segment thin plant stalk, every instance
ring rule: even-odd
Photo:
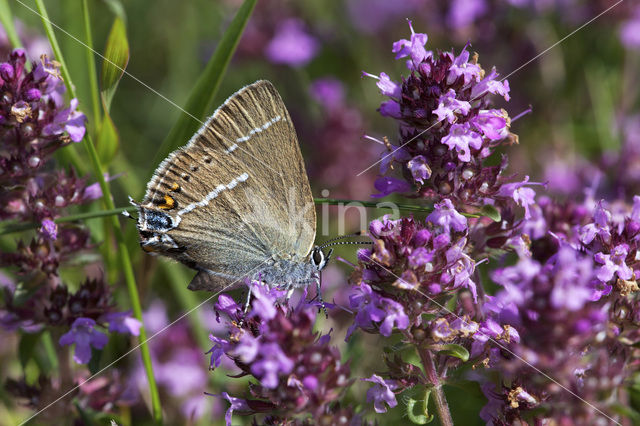
[[[95,127],[98,128],[101,121],[101,111],[100,106],[99,91],[95,61],[93,50],[93,43],[89,10],[87,0],[82,0],[81,5],[83,14],[85,43],[89,48],[84,51],[86,52],[87,66],[87,70],[89,78],[92,105],[94,122]]]
[[[109,219],[117,244],[117,252],[119,260],[125,279],[134,315],[138,320],[142,321],[142,311],[130,257],[117,215],[110,215]],[[139,337],[141,355],[147,377],[151,399],[153,419],[158,423],[162,423],[162,410],[157,385],[155,381],[150,353],[145,328],[141,327]],[[103,195],[102,199],[106,210],[114,210],[115,208],[109,187],[103,174],[102,168],[91,137],[87,132],[84,145],[91,162],[92,168],[101,188]],[[57,59],[62,65],[62,75],[71,96],[76,98],[74,88],[67,69],[64,65],[64,60],[47,14],[46,9],[42,0],[36,0],[36,5],[43,21],[44,26]]]
[[[66,64],[63,57],[52,26],[42,0],[35,0],[37,9],[42,21],[45,32],[50,43],[56,61],[61,64],[61,73],[63,80],[68,92],[72,98],[77,98]],[[60,154],[64,160],[69,163],[82,175],[87,173],[85,164],[81,159],[77,151],[75,146],[72,144],[67,146],[65,150],[60,150]]]
[[[11,12],[8,0],[0,0],[0,21],[5,30],[10,43],[14,49],[22,46],[21,40],[18,35],[13,22],[13,16]]]
[[[432,391],[436,408],[440,422],[444,426],[453,426],[454,424],[451,415],[437,370],[433,359],[433,355],[429,349],[418,347],[417,350],[420,356],[427,379],[432,383]]]

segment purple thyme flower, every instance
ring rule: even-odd
[[[477,55],[471,56],[466,45],[457,56],[452,52],[433,52],[425,50],[426,34],[416,33],[410,23],[411,37],[394,43],[393,50],[397,58],[411,58],[406,62],[410,75],[398,81],[383,72],[378,75],[367,73],[362,74],[376,79],[381,93],[389,98],[380,104],[379,111],[381,115],[396,119],[399,125],[398,142],[385,144],[387,149],[380,166],[380,172],[385,175],[393,162],[400,164],[403,179],[384,176],[376,181],[377,197],[394,192],[409,192],[417,189],[417,195],[436,203],[447,197],[457,206],[464,204],[466,209],[479,209],[486,204],[492,204],[499,210],[511,208],[515,202],[528,209],[533,190],[513,188],[507,199],[500,192],[511,188],[505,185],[519,186],[502,175],[507,164],[506,157],[499,166],[484,165],[485,161],[499,145],[517,143],[517,136],[509,132],[510,118],[505,110],[491,108],[491,95],[498,95],[509,101],[509,86],[507,80],[500,80],[495,69],[486,74],[478,62]],[[395,153],[402,146],[402,156]]]
[[[471,108],[471,104],[466,101],[460,101],[456,99],[456,91],[450,88],[445,94],[441,95],[438,102],[438,107],[432,111],[438,117],[438,121],[442,121],[446,119],[450,124],[457,120],[456,114],[467,115]]]
[[[79,142],[83,139],[85,132],[85,126],[86,116],[80,112],[76,111],[78,104],[78,99],[72,99],[69,108],[59,111],[54,117],[52,122],[43,128],[43,136],[61,135],[65,131],[73,142]]]
[[[375,188],[379,191],[379,193],[370,195],[375,198],[381,198],[395,192],[406,192],[411,189],[411,185],[403,180],[391,177],[382,176],[377,178],[374,184]]]
[[[75,343],[74,362],[81,364],[87,364],[91,358],[91,346],[97,349],[101,349],[106,345],[108,338],[105,334],[95,329],[96,322],[89,318],[77,318],[74,322],[70,331],[61,336],[59,340],[59,345],[70,345]]]
[[[485,0],[453,0],[451,3],[447,18],[448,25],[456,29],[466,27],[474,23],[475,20],[485,14],[488,10],[488,6]]]
[[[451,229],[457,232],[464,232],[467,228],[467,219],[455,210],[453,204],[449,199],[445,199],[441,203],[437,203],[434,207],[434,211],[427,217],[427,220],[437,225],[442,226],[445,234],[449,233]]]
[[[625,21],[620,29],[620,38],[624,46],[630,49],[640,49],[640,6],[636,6],[634,10],[633,15],[629,20]]]
[[[284,64],[296,67],[304,66],[315,57],[319,48],[319,44],[317,40],[305,31],[304,25],[301,20],[292,18],[281,22],[274,37],[266,47],[265,53],[269,60],[277,64]]]
[[[411,32],[410,40],[402,39],[393,44],[392,52],[396,54],[396,59],[404,58],[410,56],[413,64],[418,64],[431,55],[431,52],[427,52],[424,47],[428,39],[428,35],[421,33],[415,33],[411,22],[409,19],[408,22]]]
[[[506,183],[501,186],[497,194],[499,196],[511,198],[519,205],[525,209],[525,219],[530,219],[531,215],[529,207],[535,203],[535,190],[524,186],[527,185],[542,185],[541,183],[529,182],[529,176],[525,176],[525,178],[522,182]]]
[[[105,314],[101,317],[101,321],[107,322],[109,325],[109,331],[128,334],[135,336],[139,335],[142,324],[139,320],[131,316],[131,311],[125,312],[114,312]]]
[[[633,271],[626,263],[626,259],[629,251],[629,246],[626,244],[620,244],[615,247],[612,254],[605,254],[601,252],[597,253],[594,257],[594,260],[603,265],[598,268],[597,275],[599,280],[605,283],[611,280],[616,274],[619,279],[626,280],[632,279]]]
[[[392,408],[397,405],[397,401],[393,391],[398,387],[394,380],[385,380],[381,377],[375,374],[374,374],[369,378],[360,379],[376,384],[367,391],[367,402],[374,402],[374,408],[377,413],[384,413],[388,410],[385,404]]]
[[[415,181],[421,184],[427,179],[431,176],[431,171],[424,156],[419,155],[408,161],[407,165]]]
[[[252,363],[251,370],[254,375],[258,378],[263,386],[270,389],[275,389],[278,385],[279,381],[278,377],[281,373],[285,375],[291,372],[294,366],[294,362],[285,355],[277,343],[272,343],[268,344],[262,344],[260,350],[260,355],[257,361]]]
[[[310,91],[312,96],[327,109],[332,110],[342,105],[344,101],[344,88],[341,82],[334,78],[328,77],[316,80],[312,83]]]
[[[231,405],[228,409],[225,414],[225,422],[226,426],[232,426],[232,416],[234,411],[251,411],[247,401],[243,399],[230,396],[227,392],[222,392],[221,396],[229,401]]]
[[[45,219],[42,221],[42,225],[39,231],[41,235],[42,235],[47,239],[51,241],[55,241],[57,237],[57,233],[58,229],[56,224],[53,220],[49,219]]]
[[[409,325],[409,320],[401,305],[392,299],[380,297],[377,293],[373,292],[369,285],[363,283],[359,286],[354,288],[355,293],[350,296],[350,305],[357,313],[354,323],[347,329],[346,341],[356,328],[369,329],[375,328],[374,324],[380,322],[379,330],[382,335],[387,337],[390,336],[394,326],[398,329],[406,329]]]
[[[306,302],[303,297],[295,306],[290,306],[282,291],[253,282],[250,287],[256,297],[251,305],[252,311],[244,319],[240,327],[237,306],[226,297],[216,304],[217,313],[227,317],[228,338],[210,337],[214,344],[210,351],[212,369],[219,366],[224,355],[229,356],[244,375],[248,375],[257,379],[257,383],[251,385],[251,395],[257,399],[248,400],[249,407],[248,414],[259,412],[277,412],[281,415],[291,417],[301,413],[326,414],[344,388],[350,385],[348,364],[341,364],[339,351],[329,345],[329,335],[319,336],[313,329],[317,306]],[[261,310],[266,302],[271,302],[271,311],[266,317],[252,312]]]

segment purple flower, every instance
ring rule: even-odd
[[[471,119],[470,124],[483,134],[483,135],[491,140],[501,140],[508,136],[507,120],[508,116],[504,110],[490,109],[492,110],[483,110],[479,111],[478,115]]]
[[[380,106],[379,111],[381,115],[390,117],[395,118],[401,118],[400,104],[394,100],[389,100],[384,102]]]
[[[593,299],[593,291],[590,285],[589,285],[593,277],[593,262],[587,257],[581,256],[573,249],[565,246],[558,251],[555,261],[553,279],[554,285],[550,297],[551,305],[559,309],[567,309],[570,311],[576,311],[580,309],[587,303]]]
[[[264,285],[254,282],[249,285],[253,296],[251,316],[256,315],[266,321],[274,318],[277,312],[275,305],[278,298],[282,296],[283,292],[274,288],[270,288],[266,285]]]
[[[223,357],[230,346],[230,344],[227,340],[221,339],[210,334],[209,339],[215,343],[210,350],[205,353],[210,355],[210,369],[213,369],[219,367],[221,363]]]
[[[96,200],[102,197],[102,191],[99,183],[97,182],[95,183],[90,185],[85,188],[83,192],[83,199],[88,201],[95,200]]]
[[[390,299],[382,300],[385,311],[385,315],[384,319],[380,325],[380,334],[386,337],[390,336],[394,327],[400,330],[408,329],[409,323],[409,319],[405,312],[401,304]]]
[[[304,66],[316,56],[319,46],[317,40],[305,31],[304,24],[301,20],[292,18],[281,22],[276,33],[273,38],[266,47],[265,53],[269,60],[277,64],[284,64],[295,67]]]
[[[379,330],[382,335],[387,337],[391,335],[394,326],[398,329],[406,329],[409,325],[409,320],[402,306],[394,300],[382,297],[373,291],[371,287],[365,283],[361,283],[360,285],[354,288],[354,293],[349,297],[350,301],[350,306],[357,312],[354,322],[347,331],[346,339],[348,339],[354,330],[358,327],[365,329],[372,329],[375,323],[381,322]]]
[[[259,378],[262,385],[267,388],[274,389],[278,386],[280,374],[288,374],[293,370],[294,362],[286,356],[280,347],[277,343],[262,344],[260,350],[260,355],[256,361],[252,363],[251,370],[254,375]]]
[[[97,349],[101,349],[106,345],[108,338],[105,334],[95,329],[96,322],[89,318],[77,318],[72,325],[71,330],[60,337],[59,344],[64,346],[67,345],[75,344],[74,361],[80,364],[87,364],[91,358],[91,346]]]
[[[376,84],[380,90],[383,95],[388,96],[394,98],[398,98],[401,94],[401,86],[394,82],[390,78],[386,73],[382,72],[379,77],[375,75],[369,73],[363,72],[363,76],[367,76],[379,80]]]
[[[633,49],[640,49],[640,5],[634,9],[633,17],[627,21],[623,23],[620,29],[620,37],[623,45],[628,48]]]
[[[455,149],[458,154],[458,159],[463,162],[467,162],[471,161],[471,153],[470,148],[479,149],[482,147],[482,139],[481,135],[471,129],[469,123],[465,123],[461,124],[453,124],[448,135],[442,138],[442,143],[448,146],[450,151]]]
[[[476,19],[486,13],[488,7],[485,0],[452,0],[447,18],[448,25],[454,28],[462,28],[473,24]]]
[[[85,126],[86,116],[82,113],[76,110],[79,101],[75,98],[71,100],[69,108],[62,110],[55,115],[52,123],[44,127],[43,134],[48,136],[61,134],[66,131],[73,142],[80,142],[83,138],[86,130]]]
[[[142,324],[139,320],[131,316],[131,311],[126,312],[115,312],[106,314],[101,317],[101,321],[106,321],[109,325],[109,331],[128,334],[135,336],[139,335]]]
[[[466,101],[461,101],[456,99],[456,91],[450,88],[446,93],[440,96],[438,103],[438,107],[432,112],[438,116],[438,121],[446,120],[450,123],[456,122],[456,114],[467,115],[471,107],[470,103]]]
[[[396,59],[398,59],[410,56],[414,64],[418,64],[428,57],[431,54],[425,50],[424,47],[428,39],[427,34],[421,33],[415,33],[410,20],[408,22],[411,32],[410,40],[402,39],[393,44],[392,52],[396,54]]]
[[[610,242],[611,236],[610,222],[612,217],[611,214],[604,206],[604,202],[600,201],[597,205],[593,217],[593,222],[586,224],[580,231],[580,239],[583,244],[589,244],[598,236],[606,243]]]
[[[612,254],[605,254],[601,252],[594,255],[594,260],[602,265],[597,271],[597,278],[604,283],[606,283],[612,279],[616,274],[620,280],[630,280],[633,275],[633,271],[626,263],[626,258],[630,247],[626,244],[619,244],[613,250]]]
[[[310,89],[312,97],[315,99],[327,109],[332,110],[344,104],[344,90],[343,85],[338,79],[328,77],[315,80],[312,84]]]
[[[230,297],[225,294],[221,294],[218,298],[214,308],[217,312],[226,314],[229,318],[235,318],[238,313],[242,311],[242,308],[236,303],[234,299]]]
[[[428,179],[431,175],[431,170],[428,165],[425,156],[419,155],[408,161],[407,165],[415,181],[423,185],[424,180]]]
[[[475,86],[473,88],[471,94],[471,99],[477,99],[485,95],[486,93],[497,94],[503,97],[507,101],[509,101],[509,84],[507,80],[501,81],[497,81],[496,79],[498,75],[494,67],[490,73]]]
[[[243,333],[237,344],[233,348],[230,353],[235,357],[236,357],[242,362],[246,364],[251,363],[257,357],[259,352],[264,349],[260,347],[259,340],[248,333]]]
[[[376,384],[367,391],[367,402],[374,402],[374,408],[377,413],[385,413],[387,410],[385,404],[392,408],[398,404],[393,390],[397,389],[398,386],[394,380],[385,380],[381,377],[375,374],[374,374],[369,378],[361,379]]]
[[[448,74],[447,83],[452,84],[461,76],[463,76],[463,82],[466,86],[473,81],[479,81],[482,74],[482,69],[478,64],[469,62],[469,52],[467,51],[468,43],[462,50],[459,55],[455,57],[452,64],[449,69]]]
[[[377,194],[370,195],[375,198],[381,198],[395,192],[406,192],[411,189],[411,185],[407,181],[396,178],[383,176],[377,178],[373,186],[380,192]]]
[[[426,217],[428,221],[436,225],[442,226],[445,234],[450,234],[451,227],[455,232],[461,232],[467,229],[467,219],[456,211],[450,199],[444,199],[441,203],[437,203],[434,207],[434,211]]]
[[[58,228],[56,224],[53,220],[49,219],[45,219],[42,221],[42,225],[40,229],[40,233],[47,239],[51,241],[55,241],[57,237]]]
[[[533,189],[525,187],[525,185],[535,185],[540,183],[529,182],[529,176],[525,176],[525,178],[522,182],[518,182],[503,184],[500,188],[497,195],[504,197],[510,197],[519,205],[525,209],[525,219],[530,219],[531,217],[529,206],[535,203],[535,192]]]
[[[246,400],[230,396],[227,392],[222,392],[221,396],[228,400],[231,404],[227,410],[225,414],[225,422],[226,426],[232,426],[232,419],[233,411],[237,410],[240,411],[250,411],[250,408]]]

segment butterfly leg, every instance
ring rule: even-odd
[[[321,305],[321,307],[325,314],[325,316],[328,320],[328,313],[321,294],[321,280],[317,278],[316,282],[317,296],[319,301]]]
[[[243,325],[249,309],[251,298],[251,289],[249,286],[246,299],[243,310],[243,316],[238,325],[239,328],[242,328]]]

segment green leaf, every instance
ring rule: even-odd
[[[409,420],[415,424],[423,425],[432,422],[434,418],[433,414],[429,415],[428,408],[428,403],[431,391],[431,389],[427,387],[424,398],[422,401],[422,414],[415,414],[415,407],[420,401],[410,397],[407,401],[406,408],[406,413]]]
[[[495,222],[500,222],[501,218],[501,215],[499,210],[495,207],[491,205],[484,205],[480,211],[480,215],[488,217],[491,219]]]
[[[155,159],[151,164],[155,165],[163,158],[178,147],[184,144],[195,132],[201,125],[211,106],[226,70],[253,10],[257,0],[245,0],[224,35],[192,90],[181,114],[158,150]]]
[[[0,0],[0,22],[6,33],[13,48],[19,47],[22,45],[14,25],[13,18],[8,1],[6,0]]]
[[[97,135],[96,148],[101,164],[106,165],[110,164],[118,150],[119,144],[119,135],[106,107],[105,108],[105,113]],[[106,102],[103,96],[103,104]]]
[[[18,350],[19,360],[22,367],[25,368],[28,362],[33,356],[35,348],[40,338],[41,333],[23,333],[20,339]]]
[[[467,349],[461,345],[453,344],[446,344],[442,345],[438,345],[437,349],[439,353],[443,353],[446,355],[455,357],[460,359],[464,362],[468,361],[470,355]]]
[[[119,81],[123,75],[129,60],[130,55],[129,48],[124,22],[120,17],[116,17],[111,28],[107,41],[104,54],[105,59],[103,60],[101,78],[101,90],[104,96],[105,110],[108,110]]]
[[[121,2],[118,0],[103,0],[104,2],[112,12],[112,13],[118,17],[126,24],[126,14],[125,9]]]

